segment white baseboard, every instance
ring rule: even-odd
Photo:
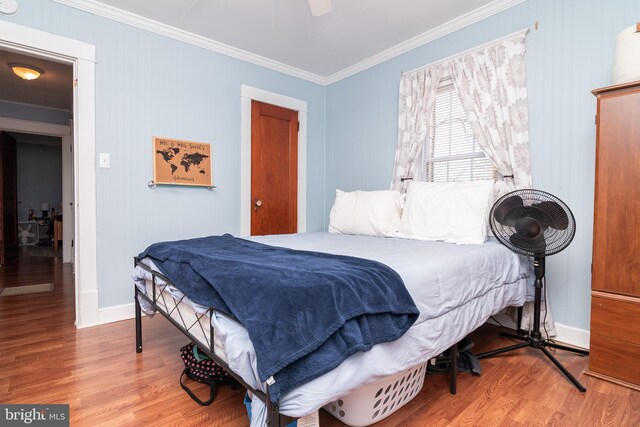
[[[555,325],[557,333],[555,340],[564,343],[586,349],[589,349],[590,337],[590,331],[569,326],[556,322]]]
[[[590,340],[590,331],[569,326],[556,322],[555,325],[557,336],[551,338],[556,341],[572,346],[588,349]],[[500,313],[492,317],[497,318],[497,322],[490,318],[487,323],[503,326],[509,328],[516,329],[516,323],[508,316]]]
[[[103,308],[99,309],[99,324],[105,324],[125,320],[131,319],[135,317],[135,303],[129,303],[121,305]]]

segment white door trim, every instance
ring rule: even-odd
[[[307,102],[291,97],[242,84],[241,89],[241,142],[240,213],[240,236],[247,236],[251,234],[251,124],[251,101],[255,100],[297,111],[300,125],[298,136],[298,216],[297,220],[298,232],[305,232],[307,213],[306,209],[307,201]]]
[[[74,107],[73,105],[75,152],[74,158],[75,194],[75,264],[76,326],[80,328],[99,324],[96,243],[96,175],[95,136],[95,46],[87,43],[0,20],[0,47],[30,55],[42,57],[72,64],[74,68],[74,77],[78,83],[74,88]]]

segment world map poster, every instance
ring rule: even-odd
[[[183,140],[154,137],[153,140],[154,162],[154,180],[156,184],[165,184],[199,186],[204,186],[213,187],[211,160],[211,144]]]

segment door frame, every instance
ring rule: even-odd
[[[74,256],[75,278],[76,326],[82,328],[100,324],[97,276],[96,176],[95,117],[95,46],[84,42],[0,20],[0,47],[24,54],[67,63],[73,66],[74,74],[73,132],[75,143],[73,170],[75,179],[74,194],[75,211],[74,216],[74,236],[75,252]]]
[[[307,102],[299,99],[242,84],[241,89],[241,154],[240,199],[240,236],[250,236],[251,232],[251,122],[251,101],[254,100],[297,111],[300,125],[298,136],[298,189],[297,212],[297,232],[306,232],[307,178]]]

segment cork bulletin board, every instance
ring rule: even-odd
[[[153,179],[156,184],[163,184],[197,186],[213,187],[213,176],[211,156],[211,144],[206,143],[159,137],[153,137]]]

